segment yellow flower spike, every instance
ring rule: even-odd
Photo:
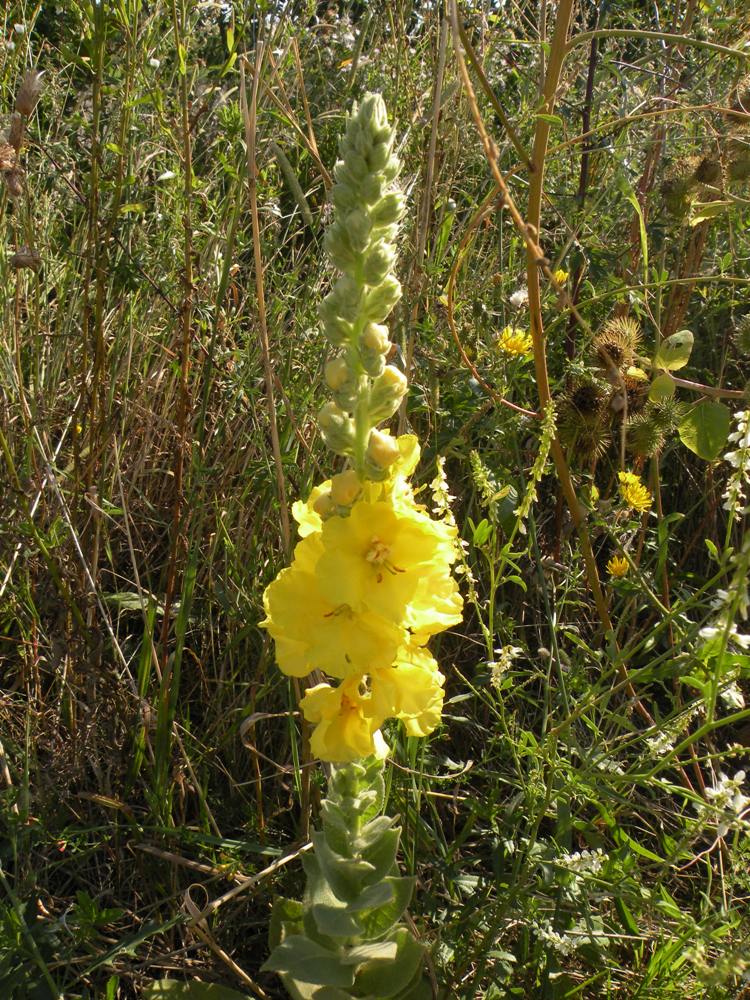
[[[507,354],[513,356],[527,356],[531,353],[533,345],[531,335],[527,332],[519,328],[510,326],[506,326],[500,333],[497,340],[497,345],[498,349]]]
[[[311,749],[314,755],[325,761],[341,763],[357,760],[378,752],[380,742],[376,737],[383,718],[378,718],[372,714],[369,693],[363,693],[364,681],[363,677],[356,676],[343,681],[336,689],[327,684],[319,684],[307,690],[300,703],[305,720],[317,725],[311,737]]]
[[[642,483],[639,477],[632,473],[626,472],[620,472],[618,476],[620,484],[620,495],[627,506],[641,513],[647,512],[653,504],[653,498],[650,492]]]
[[[429,615],[432,607],[432,592],[438,590],[457,554],[454,542],[455,529],[434,520],[416,509],[384,502],[371,503],[363,501],[354,505],[349,518],[334,517],[325,522],[321,533],[323,552],[316,566],[316,573],[322,594],[335,606],[346,604],[358,612],[368,610],[395,624],[416,619],[423,612]]]
[[[630,566],[626,558],[616,555],[609,559],[607,565],[607,569],[611,577],[618,579],[625,577],[629,572]]]

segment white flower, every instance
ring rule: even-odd
[[[15,42],[11,41],[13,40],[8,40],[5,44],[5,48],[9,51],[13,51],[16,47]]]
[[[15,33],[19,35],[24,35],[26,32],[26,28],[25,24],[21,23],[17,23],[13,25]]]
[[[524,285],[511,294],[509,300],[510,304],[514,309],[518,309],[528,304],[529,295],[528,290]]]
[[[155,57],[151,57],[149,60],[149,64],[152,68],[157,69],[160,67],[161,63],[159,59]]]

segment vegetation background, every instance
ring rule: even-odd
[[[9,1000],[154,997],[153,980],[206,980],[250,997],[282,995],[262,965],[273,893],[299,895],[299,859],[325,776],[308,760],[293,695],[259,626],[262,591],[290,554],[289,504],[330,472],[315,426],[324,357],[315,311],[332,275],[321,250],[336,143],[347,107],[367,90],[381,90],[397,128],[409,207],[399,243],[403,300],[394,324],[412,386],[402,426],[420,435],[426,503],[440,455],[465,547],[466,621],[439,644],[447,684],[445,724],[429,741],[406,741],[394,730],[388,809],[403,816],[403,867],[419,879],[411,911],[441,997],[742,998],[750,982],[750,855],[742,780],[750,743],[746,642],[741,632],[748,557],[741,490],[725,510],[724,491],[747,475],[746,456],[709,426],[711,462],[683,445],[677,430],[701,399],[744,410],[750,331],[748,118],[741,111],[750,59],[750,20],[744,0],[577,1],[554,107],[543,99],[561,49],[553,32],[570,0],[463,3],[454,24],[439,3],[31,2],[8,0],[0,14],[0,105],[7,139],[24,70],[44,70],[44,92],[26,127],[21,194],[4,166],[0,237],[0,996]],[[539,240],[546,255],[540,304],[563,465],[550,418],[540,421],[540,360],[498,347],[505,326],[529,330],[526,247],[495,184],[476,114],[496,146],[496,163],[525,219],[544,163]],[[647,401],[649,365],[662,338],[689,327],[696,343],[675,398]],[[608,367],[613,317],[633,321],[647,379]],[[641,474],[655,501],[644,516],[622,506],[616,483],[620,468]],[[627,573],[612,577],[610,558],[627,552]],[[559,294],[545,275],[563,269]],[[579,502],[566,501],[565,471]],[[455,42],[461,27],[466,79]]]

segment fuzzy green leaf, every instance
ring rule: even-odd
[[[319,945],[299,935],[289,935],[271,954],[262,967],[262,971],[270,971],[289,976],[303,983],[325,986],[350,987],[354,980],[352,968],[342,963],[338,957]]]
[[[312,914],[317,927],[320,933],[332,938],[349,938],[359,936],[361,932],[359,924],[346,906],[338,906],[322,904],[313,904],[312,909]]]
[[[398,950],[398,943],[386,941],[360,945],[352,948],[341,958],[342,963],[349,965],[356,965],[366,962],[380,963],[385,962],[391,963],[395,960]]]
[[[304,913],[304,908],[302,902],[280,897],[275,900],[272,911],[269,929],[269,943],[272,949],[278,946],[286,936],[293,933],[297,934],[302,931],[302,920]]]
[[[315,856],[324,877],[337,897],[348,902],[354,900],[361,890],[365,880],[374,870],[373,866],[366,862],[342,857],[334,852],[329,846],[323,833],[315,832],[311,836],[314,846]]]
[[[407,928],[400,928],[396,933],[397,954],[393,961],[386,963],[368,963],[359,971],[356,981],[357,988],[376,997],[385,999],[396,996],[406,989],[418,973],[423,961],[424,947],[416,941]]]
[[[677,428],[682,443],[700,457],[707,461],[712,461],[719,457],[726,444],[731,422],[731,413],[727,406],[718,401],[705,399],[693,407]]]
[[[362,858],[372,866],[372,871],[364,875],[363,881],[364,885],[372,885],[380,881],[394,870],[401,829],[397,827],[385,831],[380,836],[367,850],[362,851]]]
[[[695,338],[690,330],[681,330],[666,338],[660,345],[653,362],[655,367],[661,368],[671,371],[680,369],[686,366],[691,354]]]
[[[385,884],[392,889],[392,898],[386,903],[368,912],[364,913],[360,919],[363,937],[370,939],[377,938],[388,932],[401,918],[407,907],[412,895],[415,879],[411,877],[392,877],[385,880]]]

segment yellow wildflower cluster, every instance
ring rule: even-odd
[[[559,285],[563,285],[567,280],[569,276],[569,272],[562,269],[558,269],[553,272],[553,276],[555,280]]]
[[[530,354],[532,350],[532,338],[528,332],[516,327],[506,325],[500,333],[497,340],[497,345],[500,350],[507,354],[515,356],[526,356]]]
[[[283,570],[264,592],[265,620],[262,624],[275,640],[278,666],[287,676],[304,677],[316,669],[341,681],[337,688],[324,682],[307,689],[300,704],[305,718],[316,725],[310,744],[315,755],[330,762],[352,761],[380,751],[384,743],[378,729],[387,718],[401,719],[410,735],[425,736],[440,723],[444,678],[425,646],[431,636],[461,621],[462,600],[449,570],[457,555],[455,526],[434,519],[415,501],[408,479],[420,456],[416,437],[407,434],[392,441],[400,453],[386,481],[360,483],[352,469],[315,488],[307,502],[296,502],[292,510],[301,536],[291,566]]]
[[[653,504],[653,498],[649,490],[642,483],[638,476],[629,472],[619,472],[618,476],[620,484],[620,494],[627,506],[641,513],[647,512]]]

